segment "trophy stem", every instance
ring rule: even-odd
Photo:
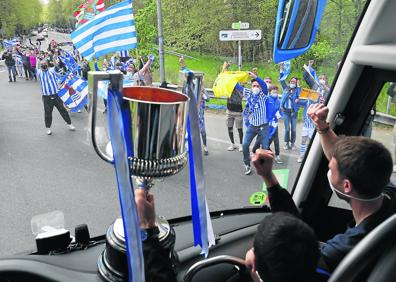
[[[172,231],[171,227],[169,223],[166,218],[162,216],[156,215],[156,223],[155,223],[159,230],[159,240],[167,245],[168,245],[167,240],[170,236],[170,234]],[[138,189],[145,189],[148,193],[153,186],[154,186],[154,182],[152,178],[143,178],[135,177],[135,180],[137,184]],[[170,244],[173,246],[174,242]]]
[[[153,186],[154,186],[153,179],[151,178],[145,178],[135,177],[136,182],[138,187],[138,189],[145,189],[148,193]]]

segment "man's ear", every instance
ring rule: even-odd
[[[353,186],[350,180],[346,179],[343,182],[344,193],[350,194],[352,191],[353,190]]]

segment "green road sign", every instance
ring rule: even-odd
[[[245,22],[235,22],[237,23],[232,23],[232,29],[249,29],[249,23]]]

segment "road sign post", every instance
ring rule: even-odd
[[[238,30],[245,29],[249,29],[249,23],[245,22],[244,22],[238,21],[240,22],[232,23],[232,29]],[[238,40],[238,69],[241,70],[242,66],[242,62],[241,45],[241,40]]]
[[[240,22],[231,24],[233,29],[239,28],[236,30],[224,30],[219,32],[219,40],[222,41],[238,41],[238,67],[240,71],[242,67],[241,41],[260,40],[261,40],[262,36],[261,30],[246,30],[248,29],[243,30],[241,29],[248,28],[249,28],[249,23],[245,23]]]

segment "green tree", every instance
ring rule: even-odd
[[[146,54],[153,53],[153,49],[156,44],[157,31],[156,22],[156,0],[144,0],[136,4],[134,8],[134,13],[135,25],[138,42],[138,48],[134,53]]]
[[[12,36],[16,33],[19,33],[23,31],[27,31],[38,24],[40,21],[40,16],[42,9],[42,3],[38,0],[21,1],[15,0],[2,0],[0,3],[0,29],[4,36],[8,37]]]

